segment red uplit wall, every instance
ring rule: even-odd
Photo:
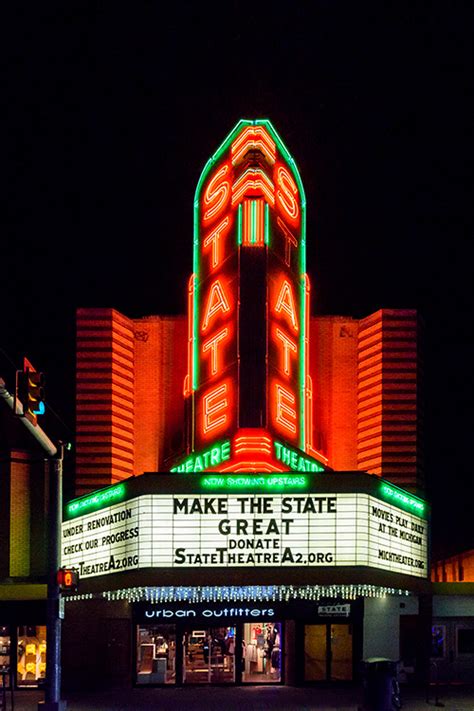
[[[135,474],[169,469],[175,459],[184,453],[185,429],[185,402],[182,385],[186,371],[187,321],[185,317],[152,316],[133,320],[111,309],[78,309],[77,320],[77,462],[76,491],[78,495]],[[415,311],[384,310],[360,320],[337,316],[311,317],[310,322],[310,373],[313,385],[313,440],[315,448],[329,459],[329,466],[337,470],[364,470],[384,476],[405,487],[414,488],[423,484],[423,463],[419,455],[422,420],[420,389],[419,323]]]
[[[359,321],[358,342],[357,433],[357,468],[383,476],[401,485],[412,485],[417,481],[422,485],[423,479],[422,441],[423,435],[423,409],[421,399],[422,360],[420,353],[421,325],[416,312],[412,310],[395,310],[383,309]]]
[[[78,494],[103,486],[127,477],[134,473],[135,437],[134,403],[135,371],[133,322],[114,309],[78,309],[77,316],[76,396],[76,489]]]
[[[157,471],[165,466],[165,461],[182,453],[184,432],[184,404],[182,386],[186,370],[187,324],[185,317],[152,316],[139,319],[130,319],[113,309],[79,309],[77,313],[76,404],[76,495],[81,494],[145,471]]]
[[[474,583],[474,550],[469,550],[464,552],[436,562],[432,564],[431,578],[433,582],[446,582],[450,583],[457,582]]]
[[[311,318],[310,335],[310,368],[313,384],[313,439],[315,448],[328,458],[330,466],[336,470],[357,470],[357,371],[358,321],[348,317],[336,316]]]
[[[183,396],[183,383],[186,372],[187,317],[151,316],[134,320],[135,378],[135,472],[157,471],[166,467],[168,462],[181,454],[184,447],[184,424],[185,404]]]

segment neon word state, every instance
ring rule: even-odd
[[[288,447],[274,440],[275,455],[276,459],[280,461],[294,471],[311,472],[324,472],[324,467],[318,462],[311,458],[304,457],[302,453]]]
[[[230,459],[231,453],[231,444],[229,439],[223,442],[212,446],[198,454],[194,454],[169,471],[174,472],[200,472],[210,467],[216,466]]]

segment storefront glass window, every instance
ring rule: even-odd
[[[9,628],[0,626],[0,670],[8,670],[10,667],[10,649],[11,641],[10,637]],[[2,675],[0,678],[0,685],[4,684],[2,680],[8,678]]]
[[[37,687],[39,680],[44,679],[46,674],[46,626],[20,626],[18,630],[17,682],[18,687]]]
[[[4,626],[5,627],[0,627],[0,667],[9,666],[10,662],[10,635],[8,627]]]
[[[457,634],[458,654],[465,654],[474,655],[474,629],[464,628],[458,627]]]
[[[183,638],[183,683],[235,683],[235,626],[230,627],[194,628],[185,630]]]
[[[259,623],[254,622],[244,624],[242,658],[242,682],[255,683],[261,682],[266,683],[281,681],[281,652],[282,648],[281,623],[277,622],[265,622]]]
[[[175,625],[142,625],[137,628],[137,684],[173,684],[176,680],[176,632]]]

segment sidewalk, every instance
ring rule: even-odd
[[[143,709],[147,711],[322,711],[357,711],[362,697],[360,687],[344,688],[300,688],[280,686],[265,687],[255,686],[251,687],[207,687],[127,689],[89,694],[64,694],[68,711],[133,711]],[[474,689],[463,687],[440,690],[439,699],[446,711],[474,711]],[[424,690],[403,689],[403,711],[428,711],[436,708],[433,695],[430,704],[426,704]],[[16,691],[14,711],[37,711],[37,703],[43,699],[43,693],[35,691]],[[7,698],[7,711],[11,709],[9,697]]]

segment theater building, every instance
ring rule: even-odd
[[[425,502],[373,475],[358,473],[324,473],[307,471],[284,474],[153,473],[131,478],[68,503],[62,529],[63,562],[79,568],[81,592],[67,601],[64,626],[65,650],[64,668],[68,683],[87,666],[86,678],[99,684],[108,669],[136,684],[241,683],[301,683],[315,681],[350,681],[357,678],[361,659],[372,656],[400,657],[400,643],[413,646],[413,656],[423,653],[417,646],[429,620],[418,602],[427,593],[428,543],[428,510]],[[416,622],[416,630],[400,639],[400,617]]]
[[[79,309],[77,317],[77,430],[76,497],[65,504],[61,543],[62,562],[80,570],[80,588],[65,601],[63,677],[65,687],[113,685],[302,683],[357,680],[362,659],[372,656],[403,657],[409,673],[422,673],[428,661],[431,612],[429,601],[429,507],[423,498],[422,415],[420,395],[419,320],[415,311],[383,309],[363,319],[310,316],[310,282],[306,272],[306,198],[297,166],[269,120],[240,121],[207,163],[197,185],[194,206],[193,271],[188,284],[188,316],[132,319],[112,309]]]

